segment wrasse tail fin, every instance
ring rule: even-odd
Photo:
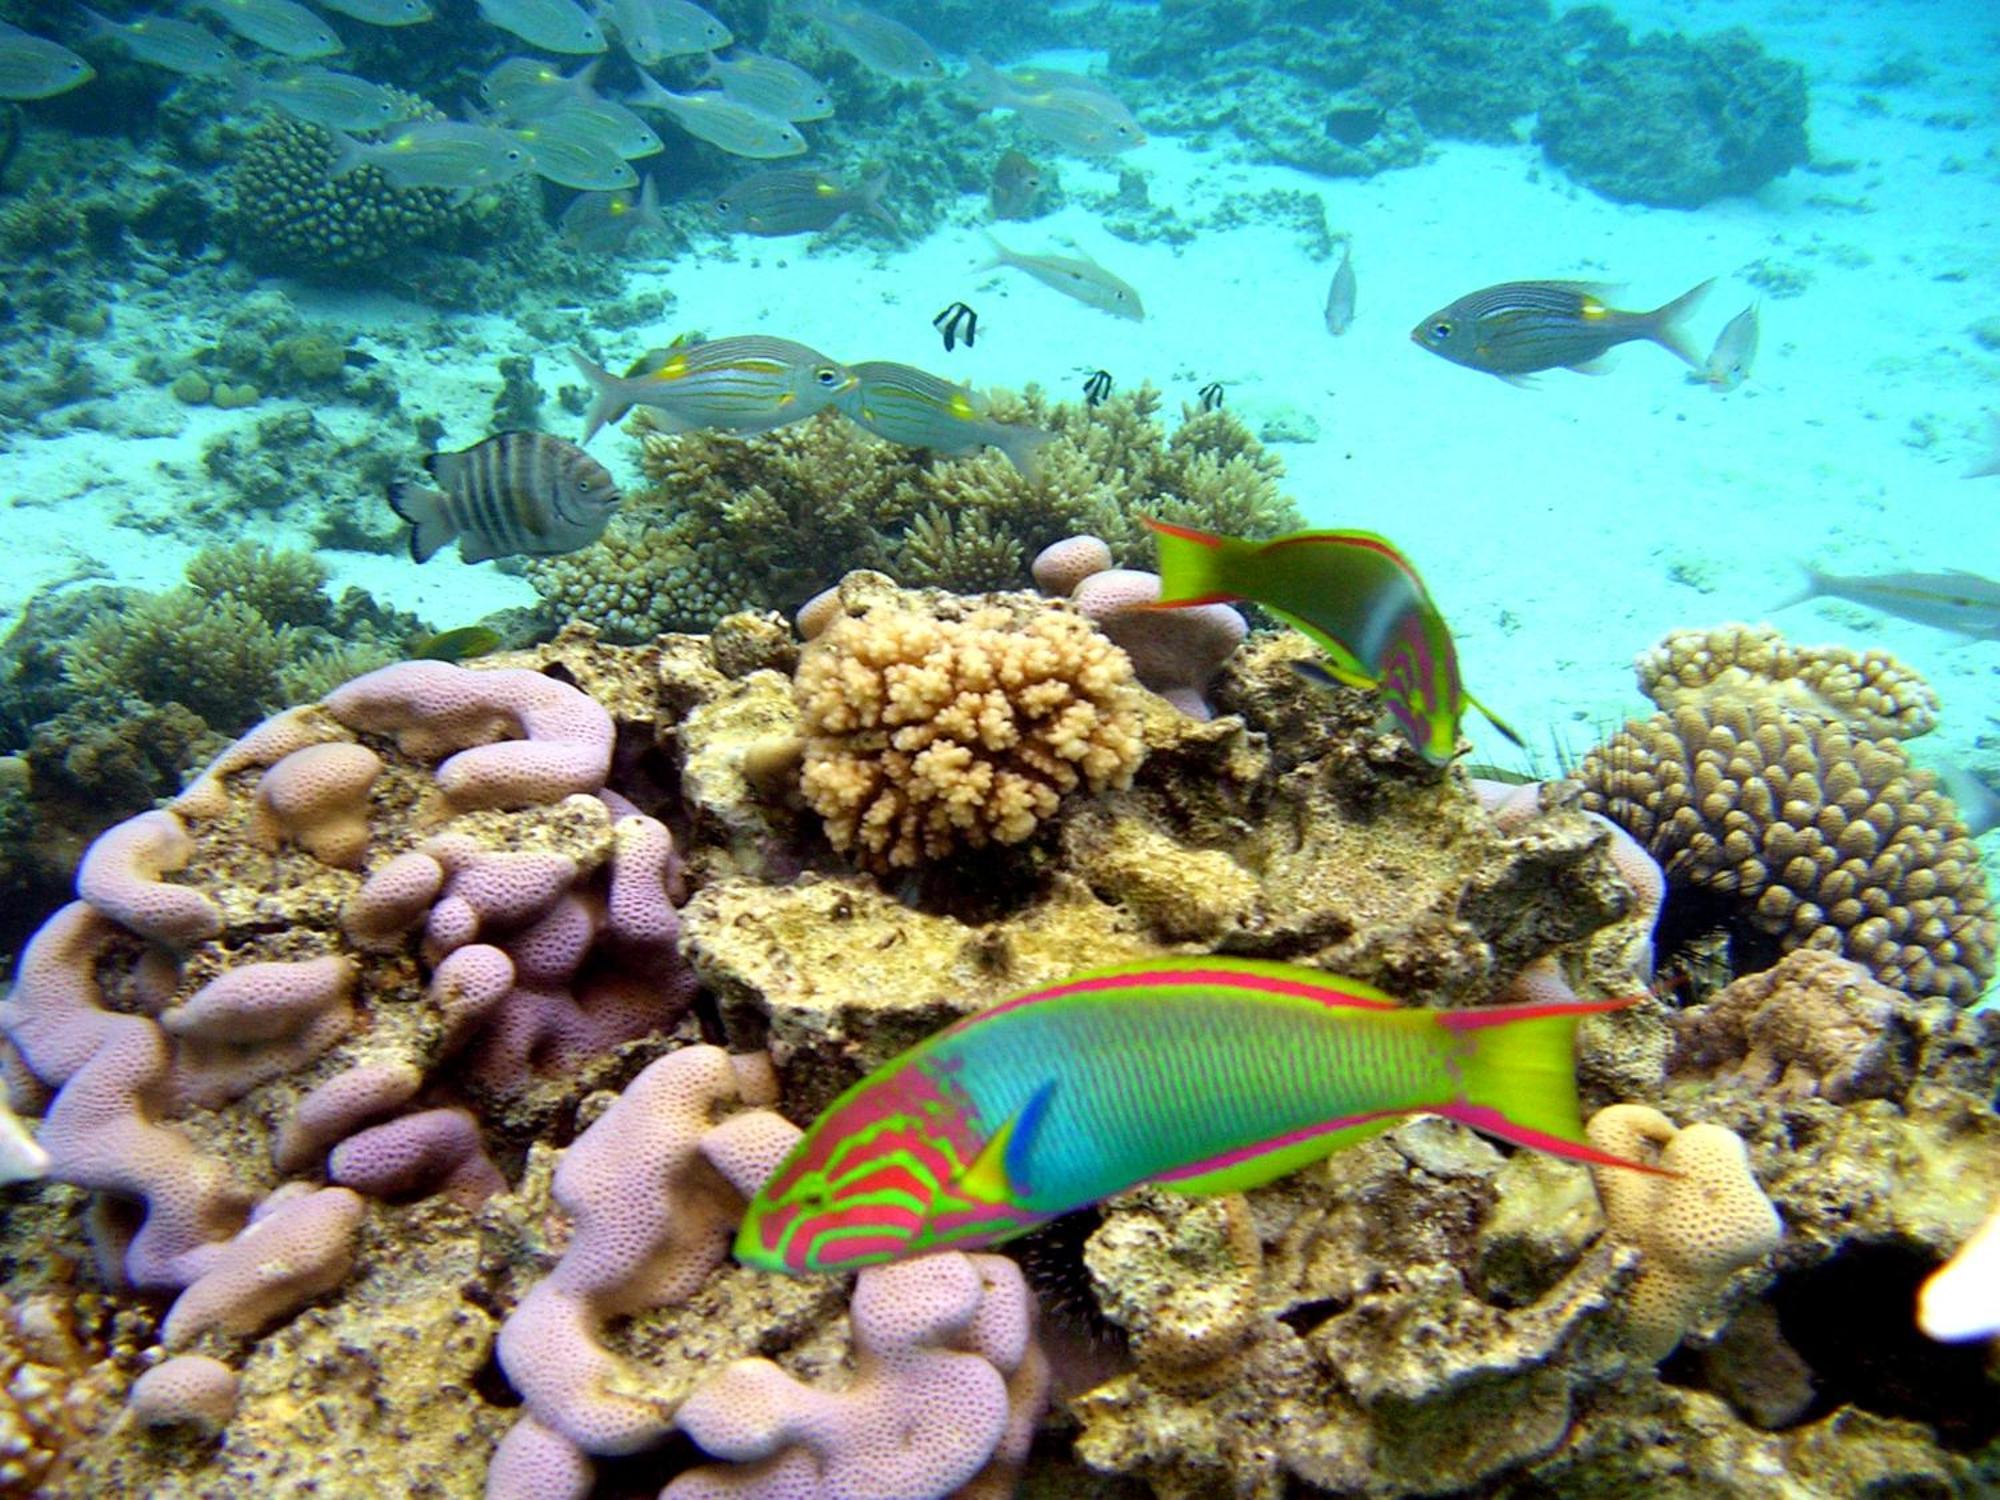
[[[1659,1167],[1614,1156],[1593,1146],[1585,1135],[1576,1088],[1575,1035],[1579,1022],[1588,1015],[1618,1010],[1637,1002],[1638,996],[1610,1000],[1532,1004],[1443,1012],[1438,1016],[1445,1028],[1471,1044],[1459,1062],[1464,1096],[1434,1112],[1514,1143],[1593,1165],[1617,1166],[1667,1176]]]
[[[457,530],[446,514],[446,496],[440,491],[405,481],[395,481],[388,487],[388,500],[394,513],[413,527],[409,542],[411,560],[421,564],[450,542]]]
[[[1691,367],[1698,370],[1704,368],[1705,362],[1689,343],[1681,324],[1707,294],[1714,284],[1714,278],[1710,278],[1645,316],[1648,337],[1680,358]]]
[[[1229,539],[1194,528],[1142,516],[1143,523],[1156,535],[1158,569],[1161,579],[1160,606],[1187,606],[1228,601],[1243,597],[1225,585],[1222,564],[1229,551]]]

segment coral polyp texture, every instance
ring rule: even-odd
[[[1217,950],[1309,962],[1425,1005],[1640,991],[1659,875],[1561,783],[1504,793],[1412,766],[1363,694],[1328,693],[1296,675],[1312,644],[1288,632],[1253,636],[1219,665],[1200,721],[1146,692],[1070,604],[1016,594],[962,600],[853,575],[808,645],[764,614],[628,649],[576,627],[537,651],[480,665],[397,664],[264,722],[221,752],[176,800],[108,833],[86,859],[77,899],[35,935],[1,1015],[10,1095],[50,1156],[48,1181],[14,1184],[0,1249],[17,1270],[0,1310],[0,1483],[49,1497],[379,1493],[536,1500],[641,1484],[670,1496],[1132,1494],[1583,1495],[1731,1489],[1808,1453],[1819,1493],[1975,1493],[1996,1474],[1993,1372],[1946,1356],[1879,1375],[1838,1332],[1865,1313],[1878,1355],[1899,1359],[1917,1284],[1967,1242],[2000,1190],[2000,1019],[1894,988],[1817,947],[1678,1009],[1647,1001],[1583,1029],[1578,1068],[1590,1109],[1639,1123],[1618,1142],[1683,1174],[1633,1179],[1491,1144],[1443,1120],[1419,1120],[1247,1194],[1194,1199],[1142,1186],[997,1255],[938,1254],[843,1277],[771,1277],[728,1258],[745,1203],[844,1086],[954,1018],[1098,963]],[[1021,860],[959,860],[942,882],[832,848],[807,798],[815,660],[844,725],[897,705],[937,744],[940,719],[998,761],[1047,729],[1010,694],[1088,703],[1134,763],[1093,787],[1082,769]],[[895,650],[844,671],[872,625]]]
[[[1148,386],[1096,408],[1052,402],[1032,387],[1022,398],[996,392],[995,417],[1053,431],[1031,482],[993,451],[954,460],[888,443],[831,412],[772,433],[745,438],[718,432],[667,433],[640,411],[629,425],[640,437],[639,465],[649,484],[629,494],[600,543],[570,556],[530,562],[526,571],[554,616],[586,620],[617,640],[644,640],[660,630],[704,630],[735,610],[774,610],[787,615],[852,569],[880,570],[906,586],[976,592],[1029,586],[1029,562],[1045,545],[1085,531],[1104,538],[1119,561],[1141,567],[1154,551],[1139,519],[1144,514],[1238,535],[1267,537],[1304,524],[1277,484],[1281,465],[1231,413],[1188,411],[1170,433],[1158,418],[1160,394]]]
[[[1611,818],[1647,847],[1679,888],[1711,893],[1783,951],[1806,947],[1838,952],[1861,962],[1885,983],[1970,1004],[1993,977],[1996,929],[1986,878],[1967,830],[1933,776],[1914,767],[1894,735],[1928,724],[1934,700],[1918,678],[1886,658],[1841,659],[1793,650],[1771,631],[1727,626],[1717,633],[1680,632],[1641,659],[1641,684],[1668,711],[1628,725],[1585,756],[1578,769],[1587,808]]]
[[[889,602],[837,620],[818,633],[802,655],[794,684],[806,739],[800,786],[806,801],[822,817],[832,846],[877,869],[911,867],[965,850],[1022,843],[1055,818],[1065,796],[1127,786],[1144,753],[1128,658],[1080,617],[1025,598],[985,607],[921,609]]]

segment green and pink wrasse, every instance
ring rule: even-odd
[[[1381,693],[1390,713],[1419,754],[1434,767],[1448,764],[1458,752],[1458,731],[1466,704],[1473,705],[1511,742],[1521,744],[1520,736],[1463,688],[1453,639],[1414,567],[1393,545],[1377,534],[1356,530],[1304,531],[1257,543],[1148,519],[1157,536],[1162,608],[1244,601],[1257,603],[1306,634],[1331,660],[1323,665],[1297,664],[1307,678]]]
[[[1582,1017],[1632,1004],[1626,999],[1446,1011],[1401,1007],[1379,990],[1317,970],[1276,962],[1208,958],[1133,964],[1086,972],[967,1017],[896,1057],[840,1096],[809,1129],[751,1202],[734,1247],[744,1265],[791,1274],[837,1272],[941,1250],[991,1246],[1144,1181],[1190,1195],[1241,1191],[1275,1179],[1421,1113],[1439,1114],[1512,1142],[1587,1162],[1656,1170],[1598,1152],[1584,1137],[1574,1079],[1574,1032]]]

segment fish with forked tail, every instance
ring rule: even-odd
[[[1569,281],[1527,281],[1503,283],[1467,294],[1427,317],[1411,331],[1416,344],[1454,363],[1519,383],[1528,374],[1559,367],[1592,373],[1596,361],[1617,345],[1639,339],[1658,343],[1695,369],[1702,365],[1679,325],[1713,286],[1712,278],[1653,311],[1638,313],[1612,308],[1604,299],[1605,289],[1595,284]]]
[[[1002,267],[1019,269],[1061,293],[1114,316],[1143,322],[1144,310],[1137,290],[1088,257],[1018,253],[988,234],[994,256],[979,269]]]
[[[1934,573],[1909,572],[1846,576],[1830,574],[1805,566],[1805,587],[1772,608],[1784,609],[1817,597],[1835,597],[1973,639],[2000,640],[2000,582],[1957,569]]]
[[[389,486],[389,501],[398,516],[413,525],[409,547],[413,560],[422,564],[456,536],[463,561],[470,563],[508,555],[549,556],[574,551],[599,539],[620,496],[611,474],[574,444],[545,433],[509,430],[461,450],[428,454],[423,463],[439,489],[398,481]]]

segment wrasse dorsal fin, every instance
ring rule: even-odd
[[[1043,1084],[1021,1109],[998,1128],[954,1184],[962,1196],[978,1203],[1016,1205],[1023,1201],[1028,1191],[1027,1165],[1057,1082],[1052,1078]]]

